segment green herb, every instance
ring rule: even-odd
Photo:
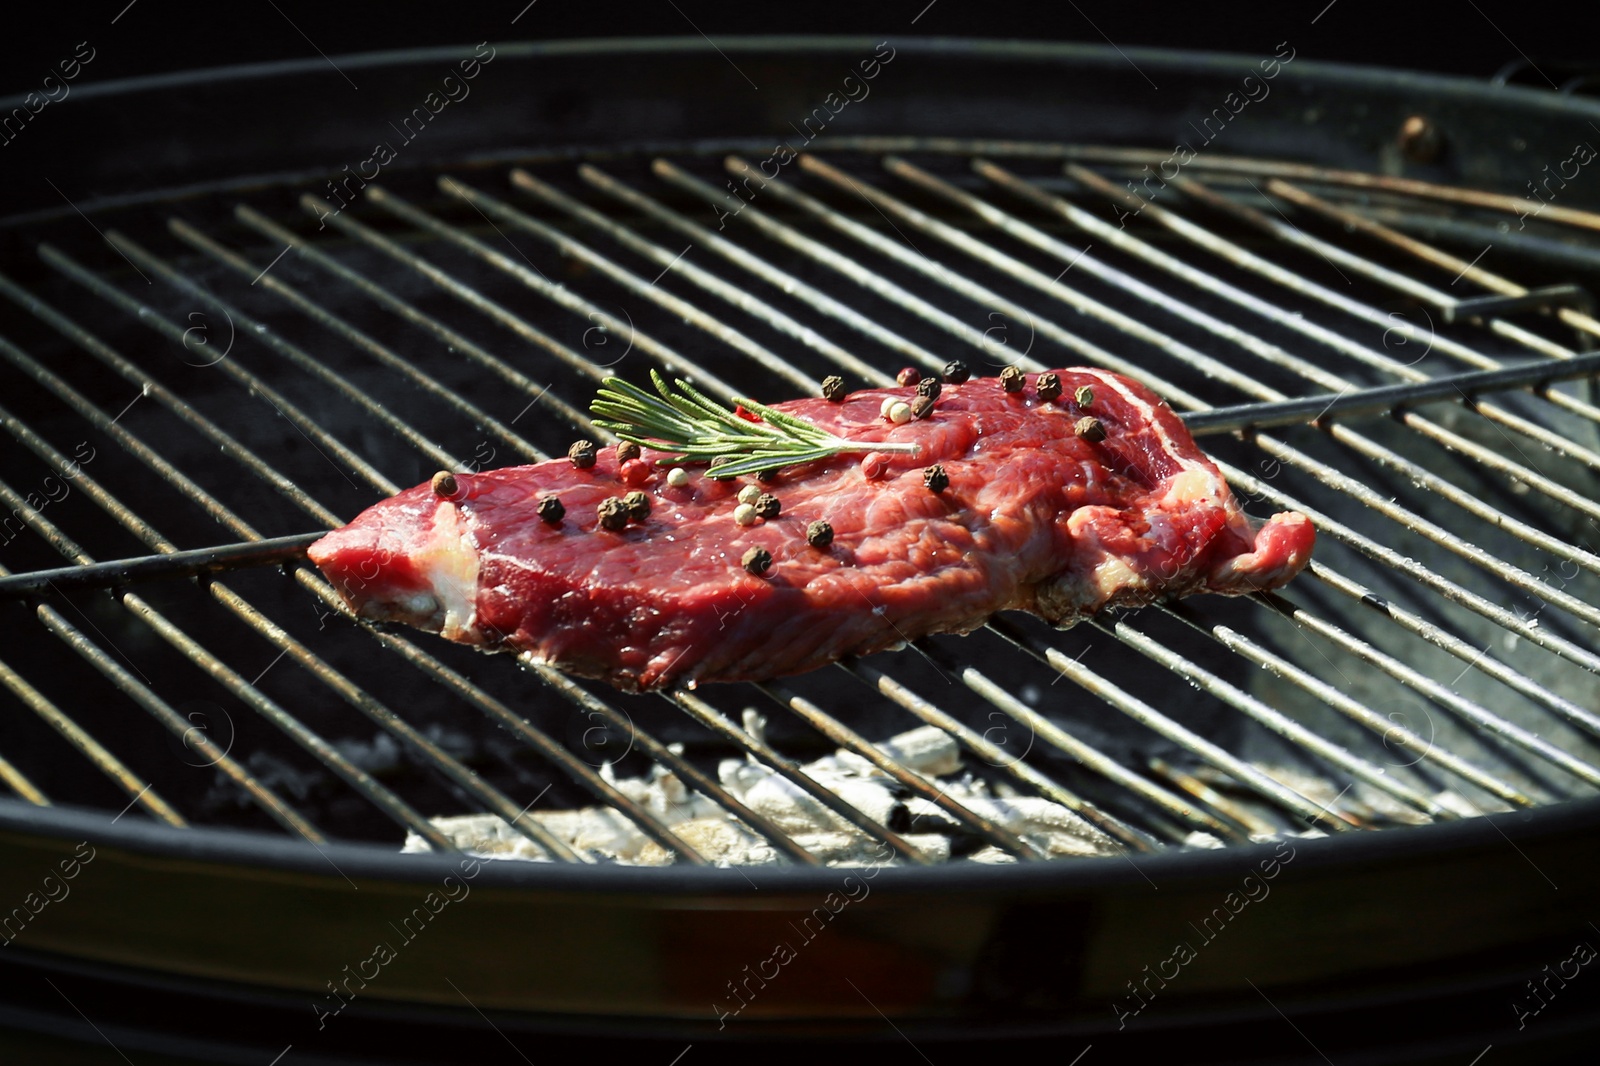
[[[650,372],[658,397],[617,377],[606,378],[590,408],[598,425],[642,446],[669,453],[659,464],[684,461],[712,463],[708,476],[725,480],[770,469],[822,460],[838,454],[874,452],[914,455],[921,450],[916,443],[854,441],[837,437],[808,422],[748,399],[735,399],[735,404],[759,418],[759,423],[746,420],[680,379],[669,385],[660,372]]]

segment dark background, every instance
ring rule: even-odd
[[[637,35],[854,34],[965,36],[1102,43],[1109,40],[1119,47],[1189,48],[1268,55],[1279,40],[1292,39],[1300,57],[1458,74],[1486,79],[1524,52],[1555,82],[1565,81],[1562,70],[1600,69],[1593,31],[1600,27],[1594,4],[1519,3],[1514,0],[1460,0],[1409,4],[1394,0],[1303,0],[1279,4],[1199,3],[1129,3],[1124,0],[1080,0],[1064,3],[997,3],[990,0],[909,0],[853,5],[790,5],[721,0],[655,0],[631,5],[572,0],[497,0],[493,2],[330,3],[325,0],[249,0],[204,4],[151,0],[111,0],[12,9],[0,34],[0,96],[30,90],[80,41],[88,40],[98,54],[79,82],[235,64],[466,42]]]

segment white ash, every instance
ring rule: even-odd
[[[893,737],[877,747],[896,761],[928,778],[945,796],[1013,832],[1050,857],[1114,854],[1116,844],[1067,808],[1043,798],[1019,795],[1009,787],[993,789],[963,769],[956,740],[937,728],[925,726]],[[750,809],[771,820],[803,848],[831,867],[859,866],[882,861],[882,845],[792,783],[753,759],[725,759],[718,765],[718,782]],[[863,757],[842,749],[800,767],[806,775],[882,825],[911,825],[901,836],[934,862],[950,861],[958,839],[972,843],[971,834],[937,805],[914,795]],[[600,772],[609,783],[660,819],[691,847],[718,866],[761,865],[783,861],[774,847],[657,763],[645,777],[617,778],[609,764]],[[530,812],[530,817],[582,855],[623,865],[667,865],[672,854],[647,836],[615,808],[595,806],[572,810]],[[552,861],[545,849],[493,814],[438,817],[431,821],[466,852],[487,858]],[[990,845],[965,856],[976,862],[1009,862],[1015,859]],[[744,713],[745,730],[763,740],[766,720],[751,708]],[[407,853],[430,850],[427,842],[412,832],[403,847]]]

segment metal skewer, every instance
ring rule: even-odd
[[[1542,386],[1557,381],[1600,375],[1600,353],[1565,359],[1542,359],[1492,370],[1463,372],[1426,381],[1380,386],[1334,394],[1227,406],[1180,415],[1190,432],[1197,437],[1250,429],[1308,423],[1331,417],[1383,413],[1416,404],[1458,399],[1470,403],[1477,393]],[[142,581],[288,563],[303,558],[309,546],[325,534],[318,532],[11,575],[0,577],[0,600],[33,597],[74,588],[110,588]]]

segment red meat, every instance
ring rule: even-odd
[[[1063,628],[1099,610],[1199,592],[1240,594],[1283,585],[1306,564],[1315,538],[1311,522],[1299,513],[1280,513],[1259,527],[1240,511],[1222,477],[1168,406],[1142,386],[1106,371],[1062,369],[1060,398],[1040,401],[1031,375],[1020,392],[1006,393],[995,378],[945,386],[930,417],[895,426],[880,414],[885,397],[916,398],[911,387],[864,390],[839,403],[806,398],[777,406],[844,438],[919,443],[919,455],[857,454],[785,469],[760,488],[781,502],[781,515],[743,527],[735,521],[736,494],[750,480],[716,481],[697,471],[683,488],[668,487],[665,467],[652,466],[643,486],[651,513],[615,531],[599,527],[601,502],[636,490],[620,478],[614,448],[602,448],[592,469],[564,460],[457,476],[450,500],[425,483],[375,505],[311,547],[310,556],[362,617],[401,621],[489,650],[525,650],[564,670],[633,690],[707,681],[761,680],[810,670],[848,655],[866,655],[932,633],[967,633],[1001,610],[1028,610]],[[565,517],[552,525],[536,513],[540,500],[553,493],[564,505]],[[741,564],[753,546],[770,552],[771,567],[756,575]],[[808,544],[807,525],[821,519],[833,526],[827,547]],[[941,465],[949,485],[936,492],[925,482],[924,469]],[[1098,420],[1105,436],[1077,428],[1086,415]],[[1094,394],[1083,409],[1073,396],[1085,384]]]

